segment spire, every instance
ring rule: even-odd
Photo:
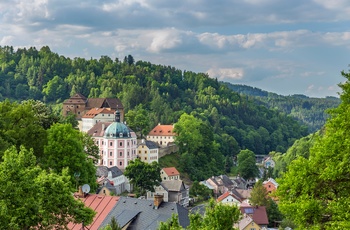
[[[120,110],[119,112],[118,107],[115,113],[115,122],[120,122]]]

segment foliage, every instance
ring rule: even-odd
[[[160,222],[160,224],[158,228],[158,230],[180,230],[184,229],[180,226],[177,214],[175,214],[173,213],[171,218],[165,222]]]
[[[268,223],[269,221],[268,227],[275,227],[276,222],[279,222],[283,220],[283,216],[279,209],[278,205],[276,203],[272,198],[268,198],[268,202],[266,206],[266,208],[268,219]]]
[[[140,190],[140,195],[144,195],[146,191],[153,191],[154,193],[154,186],[156,186],[160,185],[161,180],[160,173],[161,170],[158,163],[157,162],[153,162],[150,164],[144,162],[137,158],[137,159],[130,161],[128,165],[125,169],[124,174],[130,181],[134,186]]]
[[[214,229],[227,230],[234,229],[233,224],[238,222],[241,216],[240,210],[235,206],[225,205],[220,203],[216,203],[214,199],[211,199],[206,209],[205,215],[201,216],[199,213],[191,214],[189,215],[190,221],[190,225],[186,228],[189,230],[210,230]],[[179,226],[178,221],[178,217],[174,214],[171,219],[166,222],[161,222],[158,230],[179,230],[184,229]]]
[[[346,150],[350,148],[349,123],[350,74],[342,71],[342,75],[346,78],[345,82],[339,85],[343,91],[340,96],[341,100],[341,104],[336,108],[330,111],[331,118],[326,122],[324,134],[317,138],[314,145],[310,150],[310,156],[308,159],[300,157],[293,161],[280,181],[278,192],[280,203],[279,207],[283,214],[297,225],[299,229],[345,229],[350,227],[348,208],[350,204],[350,187],[348,180],[350,169],[348,166],[350,162],[350,153]]]
[[[3,157],[3,162],[0,163],[0,195],[0,225],[6,229],[21,229],[38,228],[49,229],[53,228],[58,229],[64,229],[69,222],[80,223],[83,221],[87,224],[91,223],[95,214],[90,208],[86,208],[80,200],[76,200],[72,195],[72,188],[70,178],[66,169],[63,170],[60,175],[50,171],[46,171],[42,169],[37,165],[33,150],[29,151],[22,146],[18,153],[14,146],[6,151]]]
[[[78,183],[80,185],[85,184],[89,184],[92,190],[97,187],[95,177],[96,169],[94,165],[93,161],[90,156],[84,150],[84,137],[86,142],[87,137],[77,130],[76,130],[69,124],[59,124],[57,123],[47,130],[47,136],[48,142],[44,148],[44,156],[42,164],[44,168],[50,169],[59,174],[64,168],[68,168],[71,179],[72,184]],[[87,147],[86,149],[87,151],[91,148]],[[80,176],[76,178],[74,175],[78,175]]]
[[[252,151],[248,150],[241,150],[239,154],[237,156],[237,161],[238,167],[237,165],[239,175],[245,179],[249,179],[257,177],[259,175],[259,171],[257,166],[256,163],[255,155]]]
[[[116,217],[112,217],[110,224],[109,224],[106,226],[100,229],[103,230],[122,230],[122,229],[117,222],[115,218]]]
[[[126,120],[129,127],[136,132],[139,132],[141,135],[140,139],[141,138],[142,140],[143,135],[144,135],[148,134],[146,132],[149,127],[149,118],[147,112],[143,107],[141,103],[140,105],[136,106],[135,109],[131,110],[128,111],[125,116],[126,116]]]
[[[324,125],[329,116],[326,111],[328,109],[337,107],[340,103],[340,99],[335,97],[317,98],[311,98],[304,95],[293,95],[285,96],[279,95],[258,89],[253,87],[242,85],[237,85],[226,83],[227,86],[234,91],[247,96],[258,103],[258,104],[262,104],[272,109],[277,109],[285,114],[289,114],[293,117],[299,120],[303,124],[307,125],[310,132],[314,132],[321,129]]]
[[[254,187],[251,191],[251,196],[249,200],[253,206],[257,205],[258,206],[268,206],[268,193],[266,189],[263,185],[261,181],[259,180],[254,186]]]
[[[194,181],[191,187],[190,188],[189,194],[191,197],[195,197],[199,200],[206,200],[210,198],[213,194],[212,195],[212,190],[211,190],[204,185],[199,183],[198,181]]]
[[[287,166],[290,165],[293,160],[300,156],[303,157],[307,159],[309,158],[310,150],[314,144],[315,139],[320,135],[320,132],[316,132],[300,139],[295,141],[293,145],[289,148],[285,154],[277,153],[279,154],[274,154],[273,159],[275,162],[274,173],[273,173],[275,177],[281,177],[283,173],[287,170]]]
[[[271,151],[279,151],[284,152],[294,141],[307,134],[307,130],[291,118],[274,110],[270,110],[247,97],[234,92],[226,85],[210,78],[207,74],[180,70],[170,66],[155,65],[145,61],[135,61],[131,55],[125,56],[125,61],[117,59],[113,60],[107,56],[102,56],[98,59],[86,59],[78,57],[72,59],[52,52],[49,47],[45,46],[38,50],[34,47],[14,49],[10,46],[0,47],[0,67],[0,98],[9,98],[13,100],[21,100],[27,98],[43,101],[49,104],[61,103],[75,93],[79,92],[88,97],[118,97],[122,100],[126,113],[140,105],[146,110],[151,124],[141,132],[146,133],[158,123],[167,124],[175,123],[183,113],[192,114],[213,126],[214,140],[219,144],[219,151],[224,155],[234,156],[242,149],[249,149],[258,154],[267,154]]]
[[[220,154],[217,143],[214,140],[213,132],[210,126],[200,119],[186,113],[180,116],[179,121],[175,124],[174,131],[177,135],[176,136],[175,143],[179,146],[180,158],[180,164],[183,171],[187,172],[192,180],[202,180],[211,176],[221,174],[224,168],[224,157]]]
[[[20,104],[15,102],[11,103],[8,99],[0,103],[0,156],[2,156],[3,152],[12,145],[16,146],[18,150],[21,145],[25,146],[28,149],[33,148],[35,153],[39,161],[43,153],[44,145],[46,141],[46,133],[44,128],[46,123],[46,110],[42,104],[37,103],[33,101],[24,101]],[[41,111],[43,110],[45,110],[42,114]]]

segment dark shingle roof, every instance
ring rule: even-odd
[[[108,177],[108,172],[110,171],[112,174],[112,178],[113,178],[123,175],[123,172],[116,166],[111,167],[109,168],[106,166],[97,166],[96,169],[96,176],[99,177],[103,177],[101,176]]]
[[[120,226],[124,227],[126,223],[131,222],[128,229],[133,230],[153,230],[158,228],[160,222],[164,222],[169,219],[172,215],[174,213],[178,214],[179,220],[180,225],[185,228],[189,225],[188,210],[176,203],[164,202],[160,205],[158,209],[154,209],[153,201],[149,200],[132,198],[128,197],[120,197],[120,199],[116,205],[113,209],[108,215],[100,226],[100,228],[105,226],[110,223],[112,217],[115,217]]]
[[[150,149],[154,149],[158,148],[158,144],[155,142],[146,140],[144,141],[146,142],[142,143],[143,142],[139,143],[139,147],[141,145],[145,145]]]

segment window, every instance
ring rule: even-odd
[[[128,158],[130,156],[129,152],[128,150],[127,154]]]
[[[119,146],[122,146],[122,142],[121,143],[120,141]]]
[[[110,152],[110,156],[112,156],[112,152]]]
[[[141,150],[139,150],[139,154],[141,154]]]
[[[110,142],[110,146],[113,146],[113,142]]]
[[[147,157],[145,157],[145,160],[147,160]]]
[[[122,162],[119,162],[119,165],[122,166]]]
[[[120,157],[122,157],[122,152],[119,152]]]
[[[110,167],[112,165],[112,161],[110,161],[109,163]]]

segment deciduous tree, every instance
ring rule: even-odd
[[[161,170],[159,165],[157,162],[153,162],[150,164],[143,162],[139,159],[137,157],[137,159],[130,161],[128,165],[125,169],[124,175],[128,178],[133,185],[136,186],[136,189],[139,189],[141,195],[144,195],[147,190],[152,191],[154,191],[154,186],[158,186],[161,182],[160,171]]]
[[[300,157],[293,161],[284,175],[279,181],[278,193],[280,201],[280,210],[301,229],[346,229],[350,228],[350,215],[349,211],[350,203],[350,185],[349,181],[350,169],[350,152],[348,151],[350,148],[350,114],[349,110],[350,106],[350,73],[341,72],[346,79],[345,82],[339,85],[343,91],[340,95],[341,104],[330,112],[331,117],[327,122],[325,126],[325,133],[316,139],[314,146],[310,150],[310,156],[308,159]]]
[[[60,175],[53,172],[44,170],[37,165],[35,157],[32,150],[28,151],[22,146],[18,152],[14,146],[6,151],[0,164],[0,225],[2,229],[65,229],[69,222],[90,224],[95,214],[93,210],[84,206],[82,202],[74,198],[70,177],[67,169],[63,169]]]
[[[246,149],[247,150],[241,150],[239,154],[237,156],[238,171],[241,177],[243,177],[244,179],[248,179],[255,178],[257,175],[258,177],[259,172],[258,168],[256,164],[255,154],[251,151]]]

